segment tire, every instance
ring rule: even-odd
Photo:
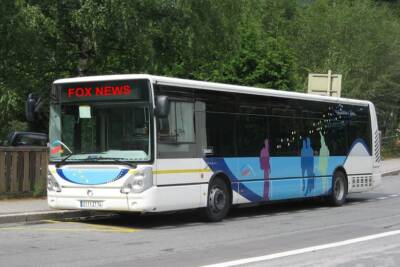
[[[215,178],[209,185],[207,202],[207,206],[204,211],[205,219],[210,222],[216,222],[220,221],[225,218],[229,211],[231,207],[231,199],[228,185],[221,179]]]
[[[336,171],[333,176],[332,184],[332,188],[330,196],[328,198],[330,205],[335,206],[342,206],[346,201],[348,187],[346,175],[341,171]]]

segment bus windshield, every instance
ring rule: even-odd
[[[151,143],[150,104],[148,91],[146,97],[132,98],[122,102],[121,99],[110,98],[108,102],[104,98],[99,101],[95,98],[91,98],[84,101],[64,101],[62,97],[56,102],[52,103],[50,110],[50,162],[104,162],[108,161],[119,162],[142,162],[151,160]],[[147,88],[141,88],[141,90],[150,90]]]

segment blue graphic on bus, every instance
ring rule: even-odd
[[[232,183],[239,183],[239,186],[232,186],[235,191],[250,201],[277,200],[291,198],[298,198],[306,196],[315,196],[327,194],[331,188],[324,185],[331,185],[332,181],[331,175],[337,166],[342,166],[346,158],[345,156],[332,156],[328,158],[327,171],[328,175],[321,173],[318,167],[309,172],[314,176],[302,176],[302,157],[269,157],[270,164],[269,179],[265,181],[265,170],[260,168],[260,158],[254,157],[209,158],[204,159],[213,172],[222,172],[228,175]],[[245,166],[253,171],[253,175],[249,176],[238,166]],[[319,166],[321,158],[318,156],[314,156],[312,165]],[[265,195],[265,182],[269,185],[268,199]],[[303,181],[306,183],[307,187],[303,188]]]
[[[58,175],[64,179],[72,183],[78,184],[91,185],[97,185],[109,183],[117,180],[121,178],[128,173],[128,169],[120,169],[112,168],[108,169],[104,168],[98,169],[69,168],[61,169],[60,167],[57,171]]]
[[[314,152],[312,146],[310,138],[306,136],[303,140],[300,156],[276,157],[271,157],[269,153],[269,140],[265,139],[263,148],[261,149],[259,157],[217,157],[204,159],[210,168],[214,173],[221,172],[225,173],[230,179],[233,185],[232,188],[243,197],[252,202],[256,202],[268,200],[277,200],[325,195],[330,194],[332,187],[332,175],[336,168],[345,164],[348,156],[331,156],[323,135],[320,132],[320,138],[321,146],[318,156],[314,156]],[[362,153],[369,154],[365,142],[361,139],[356,139],[351,146],[349,153],[359,153],[354,148],[358,145],[366,149]]]
[[[264,182],[263,199],[268,200],[269,200],[269,190],[270,184],[269,177],[271,172],[270,161],[269,147],[269,143],[268,139],[265,139],[264,143],[264,147],[262,149],[260,153],[260,168],[263,170],[264,174]]]
[[[313,149],[311,145],[311,141],[309,137],[308,137],[304,140],[303,141],[303,145],[301,151],[301,159],[302,177],[313,177],[315,176],[314,171],[314,153]],[[302,191],[305,191],[304,194],[307,195],[313,191],[314,187],[314,179],[307,179],[307,183],[306,185],[304,178],[302,181]]]
[[[332,189],[332,174],[338,166],[343,166],[348,156],[330,156],[329,150],[326,144],[324,136],[320,133],[320,141],[321,145],[318,156],[314,156],[314,151],[309,137],[304,138],[299,156],[291,157],[271,157],[269,151],[269,142],[266,138],[259,157],[233,157],[225,158],[221,157],[209,158],[204,159],[213,172],[224,172],[235,186],[232,186],[233,190],[248,200],[254,202],[269,200],[275,200],[317,196],[329,194]],[[365,143],[362,139],[358,139],[353,143],[352,148],[359,144],[366,148]]]

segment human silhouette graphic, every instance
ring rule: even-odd
[[[302,183],[302,191],[304,191],[304,194],[307,195],[314,189],[314,154],[313,149],[311,146],[311,141],[309,137],[306,137],[303,141],[303,142],[300,155],[301,156],[301,160],[302,178],[303,176]]]
[[[265,139],[264,144],[264,146],[260,152],[260,167],[264,172],[264,186],[263,197],[265,200],[269,200],[269,189],[270,185],[269,176],[271,172],[270,163],[269,144],[269,143],[268,139]]]
[[[309,137],[307,137],[306,140],[305,162],[306,171],[308,179],[307,180],[307,187],[305,191],[305,195],[308,195],[314,188],[314,175],[315,177],[314,170],[314,152],[312,147],[311,146],[311,141]]]
[[[319,154],[319,167],[320,175],[322,176],[326,176],[328,172],[328,162],[330,153],[325,141],[324,137],[320,131],[320,138],[321,146]],[[325,192],[326,192],[327,188],[327,177],[323,177],[322,180],[322,191]]]
[[[302,178],[303,176],[302,183],[302,191],[306,190],[305,189],[305,180],[304,178],[306,170],[306,150],[307,148],[306,141],[307,140],[303,139],[301,151],[300,157],[301,155],[301,162]]]

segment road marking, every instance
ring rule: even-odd
[[[6,228],[0,228],[0,231],[11,230],[20,230],[24,231],[37,232],[43,231],[48,232],[54,232],[58,231],[65,232],[111,232],[126,233],[130,233],[138,231],[136,230],[126,230],[110,229],[90,228],[85,228],[87,229],[81,228],[35,228],[35,229],[28,227],[10,227]]]
[[[229,261],[210,265],[206,265],[202,267],[226,267],[235,266],[252,263],[266,261],[275,259],[285,257],[301,254],[338,247],[367,241],[386,237],[391,236],[398,235],[400,234],[400,230],[393,231],[385,232],[378,234],[370,235],[352,239],[321,245],[314,246],[282,252],[261,256]]]
[[[51,220],[41,220],[41,222],[49,223],[53,224],[57,223],[61,223],[61,221]]]
[[[25,231],[23,230],[36,231],[53,231],[76,232],[103,232],[126,233],[133,233],[141,230],[140,229],[132,228],[131,227],[117,226],[103,225],[90,223],[72,222],[66,222],[51,220],[41,220],[44,222],[52,224],[62,224],[82,226],[86,228],[66,227],[34,227],[30,226],[20,227],[8,227],[0,228],[0,231],[15,230],[20,230]]]
[[[383,200],[389,198],[387,197],[380,197],[376,199],[380,200]]]
[[[108,232],[106,231],[115,232],[119,232],[130,233],[140,231],[139,229],[134,228],[126,226],[115,226],[100,224],[85,222],[64,222],[73,225],[81,225],[85,226],[101,231]]]
[[[398,197],[400,195],[396,194],[391,194],[393,195],[389,195],[389,197]]]

